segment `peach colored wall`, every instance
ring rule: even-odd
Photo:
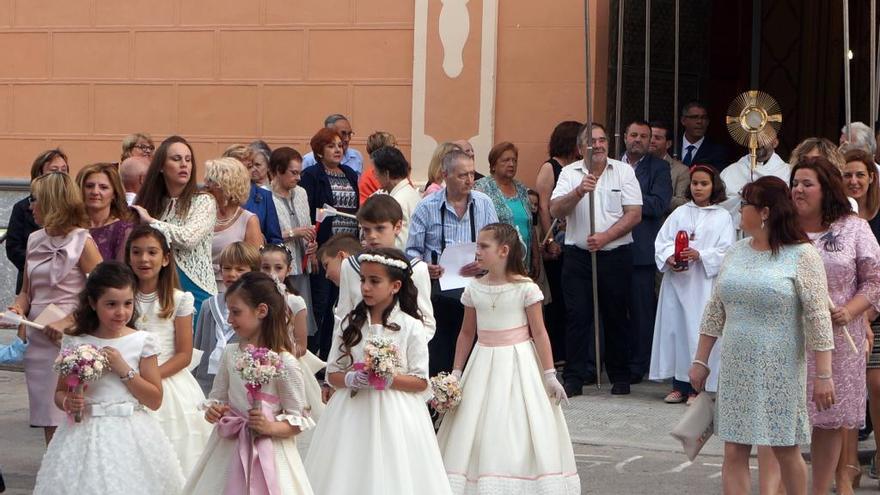
[[[378,129],[394,132],[405,152],[410,148],[414,4],[399,0],[0,0],[0,156],[0,177],[26,177],[33,157],[41,150],[60,144],[70,156],[74,170],[90,162],[119,159],[121,136],[134,131],[148,131],[157,141],[174,132],[185,136],[194,144],[199,162],[218,154],[229,144],[263,138],[273,145],[290,144],[305,152],[310,137],[328,112],[349,114],[356,132],[353,145],[362,150],[366,135]],[[553,7],[531,0],[501,0],[499,7],[495,141],[510,140],[521,146],[521,178],[531,184],[553,125],[568,118],[584,119],[582,1],[554,0]],[[593,19],[607,18],[607,5],[593,0]],[[597,101],[604,101],[604,77],[596,80]],[[607,28],[600,25],[594,36],[607,38]],[[604,55],[607,44],[593,52]],[[593,57],[597,67],[608,62]],[[603,115],[605,110],[598,105],[594,114]]]

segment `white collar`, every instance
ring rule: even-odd
[[[687,139],[686,135],[682,135],[683,143],[682,150],[686,150],[689,145],[693,145],[697,150],[701,146],[705,139],[705,135],[702,139],[701,137],[697,142],[692,143]]]

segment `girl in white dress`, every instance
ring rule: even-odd
[[[313,420],[317,422],[324,409],[324,404],[321,398],[321,387],[316,379],[315,374],[325,367],[325,363],[307,349],[308,329],[308,313],[305,301],[291,284],[289,276],[292,270],[293,255],[285,245],[266,244],[261,250],[261,271],[269,275],[276,281],[284,281],[283,288],[286,293],[286,300],[291,313],[291,328],[290,333],[293,344],[293,354],[298,359],[303,375],[307,408]]]
[[[184,475],[188,475],[199,458],[211,432],[211,425],[207,423],[198,408],[205,398],[196,380],[188,370],[193,354],[192,338],[193,296],[178,289],[177,272],[173,256],[166,238],[161,232],[145,223],[134,228],[128,238],[125,254],[126,260],[138,279],[138,288],[135,297],[138,316],[135,322],[136,329],[154,334],[159,345],[159,372],[162,379],[163,391],[162,405],[154,414],[174,447]]]
[[[461,379],[462,400],[459,406],[446,414],[438,431],[438,440],[453,494],[502,494],[509,495],[546,494],[575,495],[581,492],[571,441],[559,402],[566,400],[564,389],[557,379],[549,339],[543,322],[541,290],[526,275],[524,249],[516,229],[509,224],[495,223],[482,228],[478,237],[476,257],[480,266],[489,272],[483,277],[472,281],[462,295],[465,313],[456,348],[453,374]],[[473,345],[476,333],[477,345]]]
[[[655,242],[655,259],[658,269],[664,273],[655,323],[649,378],[654,381],[673,377],[673,390],[663,399],[668,403],[690,402],[697,394],[690,385],[688,375],[697,347],[701,318],[726,251],[735,242],[735,231],[731,215],[719,204],[726,200],[725,185],[713,168],[697,164],[690,172],[691,182],[685,196],[691,201],[673,211],[661,228]],[[676,269],[674,256],[676,235],[682,229],[689,234],[689,247],[682,254],[689,264],[687,271]],[[720,346],[715,346],[708,363],[712,371],[706,383],[706,391],[717,392]]]
[[[247,272],[228,288],[225,295],[229,322],[240,340],[225,347],[206,407],[205,419],[216,426],[202,455],[182,491],[188,495],[208,494],[309,495],[313,493],[296,446],[295,435],[315,425],[304,413],[305,407],[302,372],[295,358],[290,352],[293,346],[288,331],[288,311],[283,296],[272,279],[263,273]],[[261,387],[262,409],[253,407],[249,399],[245,383],[235,368],[236,356],[249,344],[258,347],[264,347],[279,353],[284,365],[285,375]],[[250,462],[250,474],[246,468]]]
[[[66,421],[59,426],[43,458],[36,480],[35,494],[71,494],[94,493],[136,495],[179,494],[184,480],[175,452],[156,419],[145,408],[156,410],[161,406],[163,394],[157,358],[160,351],[154,335],[131,328],[135,314],[134,296],[136,280],[130,269],[120,262],[110,261],[100,264],[92,271],[80,296],[80,304],[74,315],[75,320],[73,333],[64,339],[63,346],[73,346],[88,343],[100,348],[111,366],[98,381],[89,383],[83,396],[69,391],[64,377],[59,378],[55,394],[55,404],[69,414],[83,411],[83,422]]]
[[[403,253],[395,249],[379,248],[360,255],[362,301],[336,326],[327,365],[328,382],[339,391],[333,395],[314,434],[306,460],[306,468],[317,494],[395,494],[446,495],[451,493],[424,397],[428,384],[428,353],[425,329],[418,312],[417,294],[411,278],[411,267]],[[375,334],[392,339],[397,345],[401,366],[382,391],[370,387],[367,371],[353,371],[355,363],[364,362],[364,342]]]

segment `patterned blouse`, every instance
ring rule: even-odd
[[[474,185],[474,189],[484,193],[489,196],[492,201],[496,211],[499,221],[517,227],[513,212],[507,203],[512,199],[518,199],[522,204],[524,211],[528,213],[531,211],[531,204],[528,197],[528,188],[516,179],[513,180],[516,191],[514,198],[509,198],[503,194],[496,181],[492,176],[486,176],[476,181]],[[529,232],[520,232],[520,236],[525,244],[526,262],[526,266],[529,266],[531,252],[530,243],[534,231]]]
[[[217,217],[215,199],[209,194],[201,193],[193,196],[191,205],[187,217],[183,219],[177,215],[176,198],[171,198],[159,219],[150,225],[164,233],[170,242],[177,266],[197,285],[210,294],[217,294],[217,288],[211,263],[211,251],[213,232]]]
[[[282,196],[273,191],[273,198],[278,215],[282,236],[286,236],[289,230],[301,227],[310,226],[310,213],[307,194],[303,187],[297,186],[291,192],[289,197]],[[285,239],[285,244],[293,255],[294,261],[292,268],[291,275],[299,275],[303,273],[301,263],[307,243],[302,239]]]
[[[327,175],[335,202],[335,207],[338,211],[352,214],[356,214],[358,209],[358,203],[356,191],[342,171],[338,173],[327,171]],[[359,232],[357,221],[355,219],[339,216],[333,219],[332,234],[347,233],[358,236]]]
[[[123,260],[125,245],[129,234],[134,225],[130,222],[125,220],[118,220],[103,226],[89,229],[90,234],[95,242],[101,255],[104,260]]]

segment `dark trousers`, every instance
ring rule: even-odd
[[[657,299],[655,291],[656,275],[656,267],[652,265],[633,266],[631,292],[631,303],[630,316],[632,328],[632,353],[630,363],[630,372],[635,376],[643,376],[649,371],[657,304]]]
[[[631,340],[628,313],[632,266],[632,252],[628,244],[609,251],[597,252],[598,303],[604,334],[605,349],[603,362],[611,383],[629,383],[630,377],[629,365]],[[572,246],[566,246],[563,267],[562,284],[567,314],[566,351],[566,364],[563,375],[565,382],[580,385],[589,377],[595,377],[598,371],[595,360],[595,339],[594,335],[591,271],[591,257],[588,251]]]
[[[434,336],[428,344],[429,354],[429,375],[433,376],[442,371],[450,372],[453,366],[456,343],[460,332],[464,312],[464,308],[460,300],[462,290],[447,291],[441,296],[436,289],[431,298],[436,324],[436,331]]]
[[[323,360],[326,360],[331,346],[335,322],[333,308],[338,297],[338,287],[326,278],[323,269],[319,273],[310,275],[310,280],[312,299],[312,307],[318,331],[314,336],[309,338],[309,349]]]
[[[560,259],[544,261],[544,266],[553,302],[544,306],[544,318],[551,345],[554,361],[559,361],[565,359],[565,347],[566,319],[565,302],[562,287],[562,273],[563,261],[561,256]]]

